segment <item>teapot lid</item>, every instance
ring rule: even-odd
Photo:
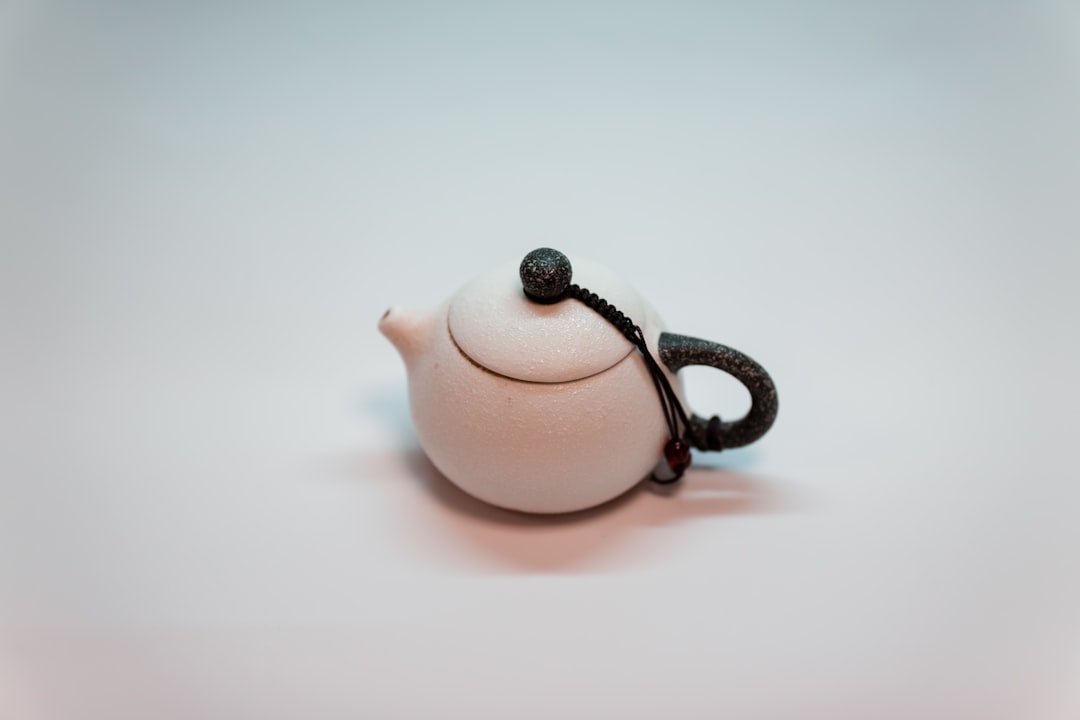
[[[574,381],[605,371],[625,358],[635,348],[619,331],[595,311],[577,300],[568,298],[547,304],[530,299],[524,292],[518,264],[514,262],[473,279],[451,301],[448,318],[449,332],[460,350],[478,366],[513,379],[543,383],[557,383]],[[634,289],[612,272],[589,260],[573,259],[573,278],[576,283],[600,295],[640,325],[645,326],[644,304]]]

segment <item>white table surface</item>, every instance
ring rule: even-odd
[[[15,2],[0,12],[0,717],[22,720],[218,718],[912,718],[1060,720],[1080,717],[1080,486],[1077,468],[1080,346],[1080,17],[1073,3],[615,3],[155,4]],[[598,259],[627,277],[678,332],[716,339],[752,354],[774,374],[782,403],[777,426],[755,447],[698,459],[672,496],[642,488],[605,508],[544,520],[490,509],[456,491],[421,454],[408,417],[404,368],[374,325],[388,305],[433,306],[475,274],[545,244]],[[698,368],[687,375],[692,405],[736,415],[747,400],[719,374]]]

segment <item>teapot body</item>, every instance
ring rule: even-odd
[[[660,459],[668,432],[646,367],[639,353],[630,353],[612,367],[582,379],[556,383],[522,381],[501,375],[477,365],[460,350],[447,328],[448,304],[435,310],[426,349],[407,365],[411,415],[423,450],[438,469],[465,492],[493,505],[531,513],[563,513],[585,509],[617,498],[648,475]],[[655,346],[661,326],[657,318],[651,316],[649,344]],[[678,378],[670,373],[667,377],[681,395]]]
[[[552,248],[537,248],[522,261],[478,275],[438,309],[424,314],[393,307],[382,316],[378,327],[400,352],[407,368],[411,414],[421,446],[435,466],[464,492],[493,505],[530,513],[566,513],[590,508],[618,497],[647,476],[660,483],[677,482],[691,462],[690,449],[717,451],[752,444],[772,426],[778,407],[775,385],[763,367],[743,353],[715,342],[669,333],[653,310],[625,281],[596,263],[570,259]],[[733,421],[701,417],[687,410],[677,371],[689,365],[709,366],[730,374],[749,391],[752,406],[745,416]]]

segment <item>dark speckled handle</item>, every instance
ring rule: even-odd
[[[751,358],[731,348],[717,343],[681,335],[661,333],[658,345],[661,361],[674,373],[689,365],[711,366],[728,373],[741,382],[751,394],[752,404],[747,416],[732,422],[724,422],[716,415],[709,420],[693,414],[684,438],[699,450],[720,450],[748,445],[763,436],[774,422],[778,408],[777,392],[772,380],[764,368]]]

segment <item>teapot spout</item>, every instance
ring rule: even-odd
[[[408,366],[420,355],[428,345],[433,323],[433,314],[396,306],[388,309],[379,320],[378,327],[381,333],[392,343]]]

